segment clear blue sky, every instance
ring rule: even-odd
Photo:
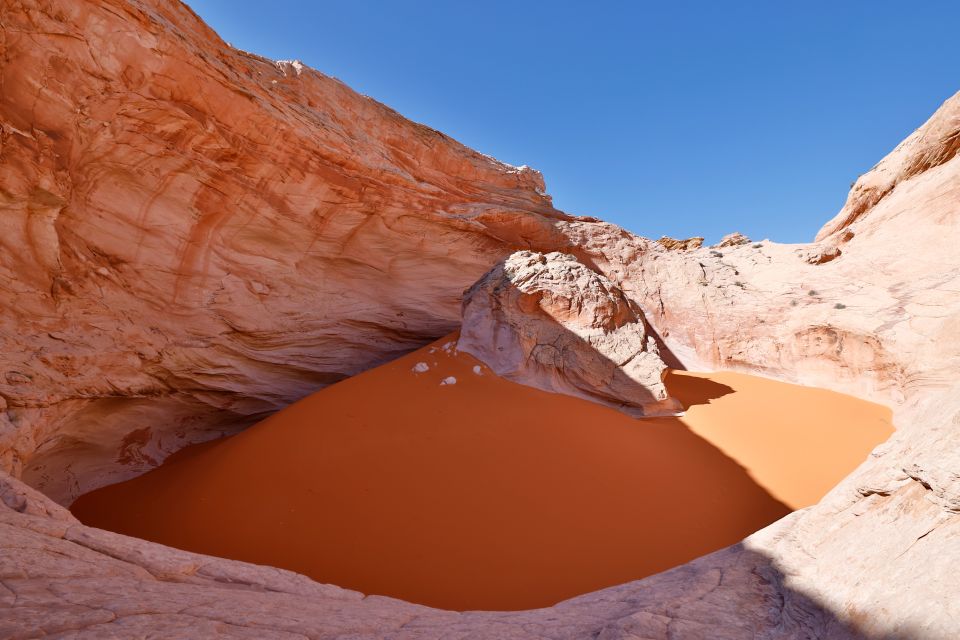
[[[647,237],[704,235],[712,242],[731,230],[784,242],[806,242],[842,205],[850,185],[960,88],[960,2],[617,2],[286,0],[188,0],[191,7],[234,46],[276,59],[297,59],[474,148],[512,164],[527,164],[542,171],[557,207],[572,213],[599,216]]]

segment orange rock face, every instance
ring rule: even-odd
[[[62,501],[96,485],[140,472],[183,445],[241,427],[322,386],[396,356],[453,329],[458,324],[460,294],[498,258],[537,240],[550,242],[555,222],[569,217],[553,209],[537,171],[506,165],[473,151],[300,64],[274,62],[230,48],[179,2],[116,2],[4,3],[0,16],[4,26],[0,105],[3,161],[0,165],[0,294],[4,302],[0,341],[7,366],[0,384],[10,420],[1,436],[4,466]]]

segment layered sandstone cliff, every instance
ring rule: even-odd
[[[497,163],[297,63],[276,63],[228,47],[182,4],[161,0],[15,0],[0,7],[0,226],[0,360],[0,527],[0,637],[128,637],[146,634],[246,637],[451,637],[745,638],[958,637],[960,631],[955,565],[960,558],[960,459],[960,259],[951,242],[960,227],[960,97],[951,98],[924,126],[857,182],[844,209],[812,245],[742,244],[714,249],[651,242],[609,225],[554,210],[536,171]],[[456,614],[341,590],[279,570],[200,556],[84,527],[28,483],[64,503],[80,492],[142,471],[185,444],[237,429],[309,392],[394,356],[459,325],[461,293],[499,261],[518,249],[569,254],[620,289],[664,341],[667,364],[742,369],[849,392],[895,405],[898,433],[819,505],[788,517],[738,545],[657,576],[529,612]]]

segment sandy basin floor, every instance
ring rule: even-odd
[[[189,550],[292,569],[326,583],[450,609],[523,609],[549,605],[568,597],[650,575],[735,542],[795,509],[815,502],[892,432],[888,408],[839,394],[735,373],[671,373],[667,387],[689,408],[683,418],[636,419],[586,401],[536,390],[499,379],[468,354],[456,354],[448,337],[400,359],[320,391],[234,437],[185,449],[149,474],[81,496],[71,509],[88,524]],[[413,370],[419,362],[429,367],[424,373]]]

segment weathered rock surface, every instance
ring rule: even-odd
[[[612,282],[582,264],[569,254],[520,251],[498,264],[464,294],[463,318],[458,347],[482,360],[501,377],[549,391],[569,394],[611,406],[635,416],[676,414],[682,410],[678,402],[668,397],[663,381],[666,366],[660,356],[655,339],[647,330],[641,310]]]
[[[555,221],[570,218],[552,208],[537,171],[502,165],[298,63],[278,63],[228,47],[182,3],[166,0],[13,1],[0,5],[3,59],[0,63],[0,281],[3,420],[0,424],[0,464],[63,503],[91,488],[141,472],[186,444],[236,430],[314,390],[410,350],[457,327],[461,293],[502,256],[556,236]]]
[[[803,248],[797,251],[797,255],[806,262],[813,265],[823,264],[837,258],[842,254],[842,250],[836,243],[828,242],[821,242]]]
[[[695,237],[684,239],[675,239],[667,236],[663,236],[656,242],[665,249],[672,250],[685,251],[699,248],[703,245],[704,237]]]
[[[716,246],[722,248],[742,245],[751,243],[750,238],[738,232],[734,232],[724,236]]]
[[[852,187],[843,209],[821,229],[817,236],[818,241],[848,231],[856,231],[882,226],[887,219],[873,212],[865,226],[857,223],[902,185],[901,193],[912,189],[906,184],[912,179],[948,163],[960,153],[960,93],[950,98],[927,122],[900,144],[870,171],[859,177]]]
[[[810,246],[736,245],[714,253],[695,242],[652,242],[591,219],[576,219],[554,210],[535,171],[498,164],[298,63],[276,63],[227,47],[182,4],[159,0],[14,0],[0,6],[0,302],[0,462],[12,475],[0,472],[0,637],[229,637],[768,638],[960,638],[960,599],[953,569],[960,560],[960,386],[960,257],[952,241],[960,231],[960,96],[953,96],[926,124],[854,185],[846,206]],[[663,574],[532,612],[456,614],[343,591],[273,569],[193,555],[83,527],[59,506],[25,486],[19,476],[61,500],[144,469],[184,444],[235,429],[296,398],[447,332],[459,322],[461,292],[517,249],[570,254],[621,289],[667,344],[661,355],[692,367],[742,369],[856,394],[895,405],[898,432],[819,505],[790,516],[738,545]],[[833,246],[842,249],[828,262],[803,258]]]
[[[827,607],[837,619],[854,622],[867,637],[948,638],[960,636],[957,584],[945,575],[942,563],[960,561],[960,548],[954,542],[960,522],[960,461],[954,456],[960,435],[960,389],[955,380],[960,367],[960,257],[950,239],[960,236],[960,159],[952,153],[953,137],[921,135],[924,145],[903,144],[875,168],[881,175],[860,178],[867,185],[887,179],[896,186],[843,229],[828,225],[813,246],[743,245],[714,253],[703,249],[682,253],[655,250],[632,255],[613,233],[604,241],[584,229],[585,246],[609,246],[593,263],[649,312],[645,315],[673,353],[692,368],[733,368],[847,392],[893,405],[898,432],[820,504],[802,512],[774,535],[759,534],[748,540],[749,547],[763,552],[785,577],[783,585]],[[960,99],[955,95],[930,120],[934,123],[960,123]],[[834,244],[843,252],[828,262],[809,264],[801,254]],[[809,637],[833,637],[821,627],[807,630]],[[898,157],[918,151],[915,160]]]

